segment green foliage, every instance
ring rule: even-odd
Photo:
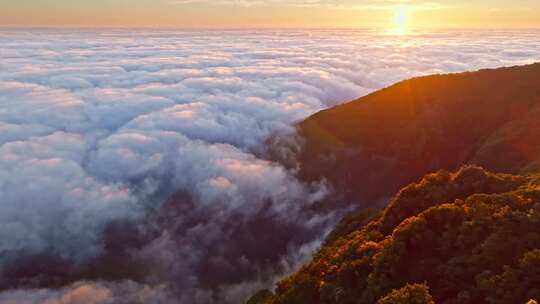
[[[412,284],[414,285],[407,284],[406,286],[398,290],[394,290],[386,296],[378,301],[377,300],[377,304],[434,304],[433,299],[429,292],[429,289],[426,284]]]
[[[488,173],[480,167],[472,166],[466,166],[454,174],[444,171],[440,171],[436,173],[427,175],[422,181],[416,184],[412,184],[402,189],[385,210],[380,222],[381,228],[385,233],[389,233],[400,223],[407,218],[415,215],[431,207],[435,204],[454,202],[457,199],[464,199],[474,194],[479,193],[491,194],[508,192],[524,184],[528,179],[518,176]]]
[[[354,215],[338,228],[312,261],[294,275],[278,284],[275,295],[265,303],[356,304],[374,304],[381,298],[382,303],[438,303],[460,304],[505,303],[526,303],[529,299],[540,299],[540,189],[538,176],[517,176],[489,173],[478,167],[466,167],[453,174],[443,171],[428,176],[419,183],[404,188],[380,216],[366,224],[362,222],[363,217]],[[411,296],[413,300],[420,294],[421,286],[425,287],[426,302],[388,302],[397,297]],[[423,281],[428,285],[407,285]],[[431,296],[427,292],[429,285]]]
[[[509,266],[505,266],[503,272],[495,275],[488,272],[483,273],[478,279],[481,287],[488,293],[487,300],[488,303],[499,304],[499,303],[524,302],[528,299],[540,299],[540,250],[537,249],[526,252],[519,261],[519,264],[514,267]]]

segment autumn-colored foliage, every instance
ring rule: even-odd
[[[424,284],[407,284],[406,286],[398,290],[394,290],[386,296],[378,301],[377,304],[434,304],[433,298],[429,293],[429,288]]]
[[[526,303],[530,300],[540,300],[540,179],[534,175],[520,176],[490,173],[478,167],[467,166],[455,173],[443,171],[428,175],[418,183],[407,186],[397,194],[388,207],[378,216],[366,224],[356,220],[355,216],[343,219],[353,224],[341,223],[347,227],[327,242],[310,263],[306,265],[295,274],[279,283],[274,294],[261,301],[251,303],[284,304],[308,303],[312,304],[433,303],[455,304],[510,303]],[[353,228],[355,222],[361,226]]]

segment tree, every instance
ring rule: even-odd
[[[394,290],[384,297],[379,300],[376,304],[433,304],[435,303],[432,297],[429,292],[429,287],[425,284],[408,284],[404,287],[398,290]]]

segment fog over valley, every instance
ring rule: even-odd
[[[301,148],[301,140],[295,137],[295,124],[323,109],[344,103],[404,79],[422,75],[457,72],[532,63],[540,58],[539,31],[440,31],[395,35],[368,30],[171,31],[167,30],[0,30],[0,289],[0,303],[240,303],[259,289],[269,287],[307,261],[348,208],[344,207],[329,208],[320,206],[334,189],[324,180],[308,183],[297,178],[295,163],[285,166],[274,159],[287,159],[289,147]],[[274,135],[289,140],[287,149],[270,140]]]

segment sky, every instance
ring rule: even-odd
[[[0,26],[9,27],[168,27],[195,28],[293,28],[316,27],[366,27],[389,28],[395,27],[428,28],[540,28],[540,1],[535,0],[346,0],[154,0],[18,0],[0,0]]]

